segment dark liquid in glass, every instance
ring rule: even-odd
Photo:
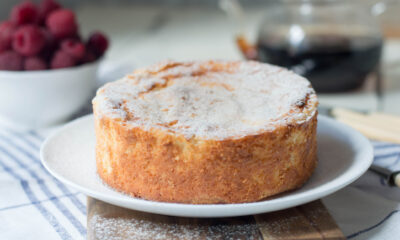
[[[313,36],[308,36],[307,39],[296,45],[287,43],[286,39],[281,39],[264,37],[259,41],[257,46],[259,60],[265,62],[286,67],[303,76],[310,80],[317,92],[334,92],[351,90],[360,87],[366,78],[368,74],[376,70],[380,59],[382,47],[382,43],[381,39],[367,36],[352,36],[352,37],[336,35],[317,35]]]

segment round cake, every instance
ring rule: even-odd
[[[194,61],[192,62],[167,62],[135,71],[120,80],[107,84],[98,90],[93,102],[95,120],[97,172],[102,180],[114,189],[136,197],[157,201],[199,204],[252,202],[299,187],[308,180],[317,164],[316,143],[317,113],[317,97],[309,82],[304,78],[280,67],[251,61]]]

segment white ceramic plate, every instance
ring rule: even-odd
[[[297,190],[282,194],[275,198],[253,203],[235,204],[215,204],[201,205],[155,202],[131,197],[117,192],[103,184],[96,174],[95,157],[95,141],[93,116],[89,115],[71,122],[47,139],[42,146],[41,153],[42,162],[49,172],[61,181],[73,187],[94,198],[123,207],[146,212],[176,216],[197,217],[223,217],[255,214],[279,210],[303,204],[321,198],[342,188],[354,181],[366,171],[372,162],[373,156],[372,148],[368,140],[356,131],[327,117],[319,116],[318,121],[318,152],[319,164],[313,175],[303,187]]]

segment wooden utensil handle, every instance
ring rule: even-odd
[[[400,117],[398,116],[381,113],[376,112],[368,114],[364,114],[341,108],[334,108],[332,111],[332,115],[339,121],[349,125],[362,133],[367,137],[371,139],[390,142],[396,143],[400,144]]]
[[[393,184],[398,187],[400,187],[400,172],[396,172],[395,174],[394,172],[393,180]]]

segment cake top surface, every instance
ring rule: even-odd
[[[204,139],[213,139],[236,138],[272,130],[279,126],[306,121],[315,114],[317,103],[316,95],[310,84],[306,79],[283,68],[267,64],[250,61],[198,61],[194,62],[167,62],[134,71],[120,80],[107,84],[98,90],[97,94],[93,101],[97,115],[101,117],[105,115],[112,118],[123,121],[127,127],[141,127],[148,130],[155,128],[164,129],[171,133],[180,134],[187,138],[197,137]]]

